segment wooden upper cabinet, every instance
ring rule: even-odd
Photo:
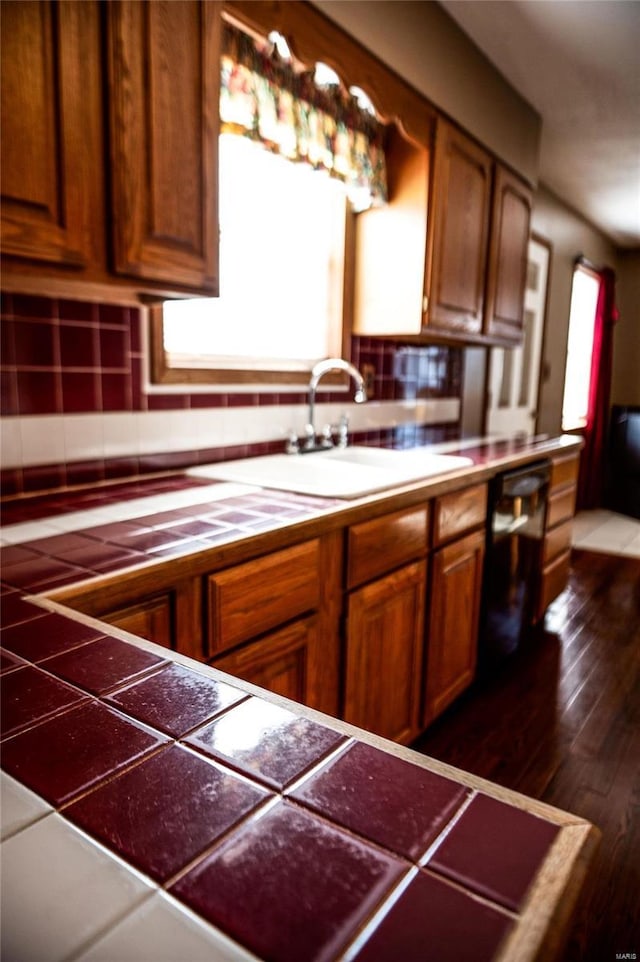
[[[73,270],[85,269],[100,258],[104,249],[102,170],[103,166],[101,62],[99,7],[91,0],[84,2],[48,2],[29,3],[10,0],[2,4],[1,88],[2,254]]]
[[[433,245],[428,307],[428,329],[452,333],[478,335],[482,332],[492,178],[492,157],[463,133],[439,117],[436,135],[432,214]]]
[[[494,187],[484,331],[488,336],[517,342],[521,340],[523,331],[523,318],[532,200],[532,192],[525,183],[497,164]]]
[[[219,125],[219,71],[221,3],[204,0],[155,0],[151,3],[134,0],[120,0],[107,6],[108,36],[109,111],[113,216],[113,267],[116,273],[145,280],[176,283],[197,292],[218,293],[217,141]]]

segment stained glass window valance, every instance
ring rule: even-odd
[[[220,114],[222,132],[239,134],[256,140],[272,151],[294,161],[304,162],[337,178],[345,184],[351,201],[357,211],[385,202],[387,197],[386,170],[383,140],[384,128],[373,115],[360,107],[356,98],[340,84],[320,88],[314,81],[314,70],[299,69],[280,56],[275,45],[255,40],[229,23],[225,23],[223,35]]]

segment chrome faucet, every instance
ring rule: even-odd
[[[365,402],[367,398],[364,379],[356,367],[344,359],[338,358],[330,358],[317,362],[312,369],[309,384],[309,404],[308,421],[305,427],[305,438],[303,449],[309,451],[332,446],[332,439],[325,429],[322,440],[318,443],[315,425],[315,406],[316,392],[321,378],[330,371],[344,371],[350,375],[355,382],[356,388],[353,400],[357,403]],[[346,419],[344,435],[346,444]]]

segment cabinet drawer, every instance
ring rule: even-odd
[[[579,467],[579,456],[572,456],[565,458],[553,461],[551,467],[550,490],[552,491],[569,485],[573,485],[577,482]]]
[[[558,525],[547,533],[544,538],[543,555],[543,566],[562,553],[571,549],[571,540],[573,521],[569,520]]]
[[[318,607],[320,598],[319,540],[315,539],[208,576],[208,645],[210,657]]]
[[[487,512],[487,486],[483,484],[450,493],[436,499],[435,504],[434,527],[434,545],[439,545],[471,529],[485,524]]]
[[[352,526],[348,533],[348,555],[347,582],[349,589],[362,584],[426,553],[428,542],[428,510],[426,506],[415,510],[398,512]]]
[[[573,518],[575,509],[576,487],[574,486],[549,497],[547,513],[546,528],[550,529],[567,520]]]
[[[566,551],[548,565],[544,567],[542,572],[537,610],[537,621],[542,618],[547,608],[551,603],[565,588],[568,583],[571,551]]]

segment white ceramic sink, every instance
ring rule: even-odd
[[[394,450],[353,446],[348,448],[294,455],[278,454],[201,466],[188,470],[191,475],[285,490],[298,493],[350,499],[433,476],[458,470],[473,464],[471,458],[427,453],[424,449]]]

